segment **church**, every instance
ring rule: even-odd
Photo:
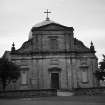
[[[15,48],[15,44],[13,43],[11,50],[12,51],[5,51],[3,57],[11,61],[17,65],[21,68],[20,73],[21,71],[21,75],[20,78],[16,81],[14,90],[15,89],[23,89],[21,90],[28,89],[64,89],[71,90],[75,88],[88,88],[97,87],[97,81],[95,76],[94,73],[98,68],[98,63],[97,58],[95,54],[95,49],[93,44],[91,41],[90,48],[86,47],[83,42],[75,38],[74,35],[73,31],[74,31],[73,27],[70,27],[62,25],[56,22],[51,20],[48,16],[48,10],[47,12],[47,16],[46,20],[43,21],[34,25],[31,29],[29,33],[29,37],[28,41],[24,42],[22,46],[18,49]],[[11,86],[10,89],[12,89]]]

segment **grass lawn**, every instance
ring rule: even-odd
[[[73,96],[69,97],[47,97],[33,98],[16,99],[0,99],[0,105],[105,105],[105,96]]]

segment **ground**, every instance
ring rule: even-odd
[[[47,97],[33,98],[29,98],[15,99],[0,99],[0,105],[105,105],[105,96],[72,96],[70,97]]]

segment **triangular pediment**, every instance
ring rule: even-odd
[[[56,30],[54,31],[61,30],[70,30],[68,31],[72,30],[73,32],[73,27],[69,27],[65,26],[55,23],[52,23],[38,27],[34,27],[33,26],[32,31],[41,30],[50,30],[48,31],[52,30]]]

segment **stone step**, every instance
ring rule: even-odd
[[[73,92],[69,91],[59,91],[58,89],[57,94],[57,96],[73,96],[75,94]]]

